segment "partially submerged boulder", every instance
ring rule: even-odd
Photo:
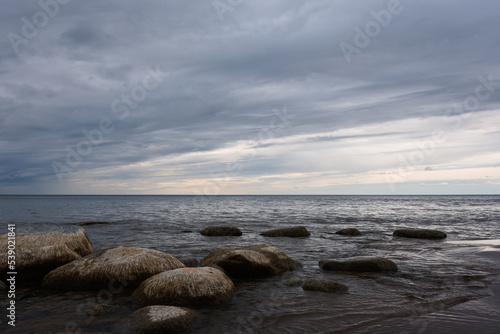
[[[133,333],[140,334],[176,333],[185,332],[189,330],[199,317],[199,313],[193,310],[181,307],[155,305],[153,306],[148,306],[140,309],[129,316],[130,326]]]
[[[393,271],[397,271],[398,269],[396,264],[392,261],[388,259],[380,257],[354,257],[339,261],[335,260],[325,260],[319,261],[319,265],[322,269],[330,271],[362,272],[370,272]]]
[[[163,272],[150,278],[145,281],[133,292],[132,296],[134,300],[143,305],[203,306],[227,303],[231,301],[235,294],[236,289],[232,281],[221,271],[215,268],[207,267],[200,268],[182,268]]]
[[[394,236],[410,238],[429,239],[443,239],[447,237],[446,233],[445,233],[441,231],[428,229],[399,229],[393,232]]]
[[[341,283],[333,281],[321,280],[310,278],[302,285],[302,289],[308,291],[314,291],[331,292],[336,293],[347,292],[349,288],[345,285]]]
[[[124,246],[106,249],[67,264],[52,271],[43,278],[42,287],[49,289],[74,290],[92,290],[106,288],[120,284],[127,287],[134,287],[138,285],[146,279],[163,271],[186,267],[181,262],[171,255],[155,250],[143,248]]]
[[[241,230],[239,228],[232,226],[211,226],[204,228],[200,233],[205,236],[241,236],[242,234]]]
[[[345,229],[340,230],[334,233],[337,233],[335,234],[350,236],[357,236],[361,235],[361,233],[358,229],[354,228],[347,228]]]
[[[303,267],[300,263],[287,256],[284,252],[277,248],[265,245],[254,246],[235,249],[220,249],[212,252],[200,262],[200,266],[212,266],[216,265],[222,268],[228,275],[236,277],[253,278],[274,276],[284,272],[293,270]]]
[[[46,233],[20,234],[16,235],[15,241],[16,263],[15,269],[18,274],[17,279],[24,280],[40,279],[49,272],[54,269],[68,263],[81,258],[94,252],[93,246],[86,233],[82,228],[73,233],[62,233],[58,232]],[[0,272],[3,276],[8,270],[8,250],[9,244],[8,235],[2,235],[0,238]]]
[[[7,285],[2,281],[0,281],[0,292],[1,290],[5,290],[7,289]]]
[[[310,236],[310,232],[303,226],[300,226],[296,227],[284,228],[269,230],[261,233],[261,235],[268,237],[292,237],[290,238],[306,237]]]

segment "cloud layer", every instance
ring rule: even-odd
[[[0,14],[0,167],[0,193],[235,194],[343,194],[498,193],[500,186],[500,75],[498,38],[500,2],[485,0],[479,5],[466,0],[430,2],[413,0],[367,1],[286,0],[274,1],[139,1],[57,0],[23,1],[7,0]]]

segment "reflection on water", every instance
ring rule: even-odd
[[[8,218],[1,217],[7,223],[15,223],[23,230],[73,230],[78,221],[107,220],[111,224],[84,226],[96,250],[121,245],[128,245],[153,248],[177,256],[190,256],[200,260],[212,250],[221,247],[239,247],[258,244],[268,244],[282,249],[290,256],[304,264],[304,268],[278,277],[254,281],[236,281],[238,291],[232,304],[201,310],[202,318],[193,329],[192,333],[355,333],[418,332],[410,329],[423,328],[423,324],[438,324],[436,328],[446,328],[446,322],[456,322],[462,311],[444,312],[478,302],[491,294],[491,283],[500,270],[486,259],[477,255],[481,245],[461,241],[469,239],[500,239],[499,224],[500,217],[499,198],[494,196],[450,197],[328,196],[226,196],[203,199],[186,196],[89,196],[61,197],[57,196],[20,198],[0,196],[0,210],[8,206],[11,210]],[[50,292],[32,288],[22,288],[18,295],[18,324],[24,326],[14,329],[0,324],[0,331],[7,333],[49,333],[64,332],[70,325],[85,331],[108,331],[114,333],[126,333],[122,319],[140,306],[132,302],[128,293],[114,294],[100,301],[115,305],[113,312],[103,317],[91,318],[83,314],[83,306],[96,304],[97,292]],[[352,257],[353,256],[384,256],[397,263],[400,271],[393,273],[347,275],[322,271],[317,264],[320,259]],[[292,277],[338,280],[350,287],[349,293],[339,295],[308,291],[284,285],[280,281]],[[448,241],[431,241],[393,237],[391,232],[400,227],[420,227],[440,229],[448,233]],[[293,225],[306,225],[312,235],[305,239],[265,238],[258,234],[265,229]],[[237,225],[245,233],[240,237],[204,237],[197,232],[204,227],[216,224]],[[478,303],[478,310],[462,321],[472,323],[481,320],[494,324],[492,306]],[[359,237],[344,237],[333,232],[345,227],[356,227],[364,233]]]

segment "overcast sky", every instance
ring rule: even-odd
[[[500,193],[500,2],[496,0],[385,1],[319,0],[201,0],[192,1],[152,0],[145,1],[113,0],[3,0],[0,15],[0,194],[465,194]]]

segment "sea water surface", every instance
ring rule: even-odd
[[[96,250],[122,245],[145,247],[163,251],[175,256],[187,256],[202,260],[210,251],[220,248],[265,244],[277,247],[304,265],[303,269],[268,279],[235,282],[237,290],[234,300],[228,305],[200,309],[202,316],[191,333],[432,333],[430,316],[492,295],[492,285],[500,271],[495,263],[477,254],[485,241],[476,246],[468,240],[489,240],[495,247],[495,240],[500,239],[500,196],[185,196],[0,196],[0,220],[5,234],[7,224],[16,224],[17,232],[72,231],[78,228],[77,223],[84,221],[106,221],[110,224],[83,226]],[[131,300],[128,293],[64,292],[44,291],[34,286],[18,290],[17,327],[11,329],[3,315],[0,326],[1,333],[41,333],[92,332],[127,333],[126,316],[141,307]],[[345,258],[353,256],[384,256],[397,263],[399,271],[395,273],[374,273],[351,275],[321,271],[318,260]],[[303,291],[300,287],[284,286],[281,281],[296,277],[304,279],[311,277],[338,281],[349,286],[349,294],[336,294]],[[449,236],[444,242],[393,237],[392,232],[399,228],[426,228],[443,230]],[[264,238],[259,233],[267,229],[304,225],[311,233],[310,238]],[[242,237],[204,237],[198,232],[208,225],[235,225],[243,231]],[[481,304],[472,321],[479,316],[487,331],[497,329],[500,312],[493,304]],[[114,304],[113,312],[101,317],[88,317],[81,310],[98,303]],[[348,227],[358,228],[363,234],[358,237],[348,237],[335,234],[337,230]],[[3,310],[8,301],[3,294],[0,302]]]

